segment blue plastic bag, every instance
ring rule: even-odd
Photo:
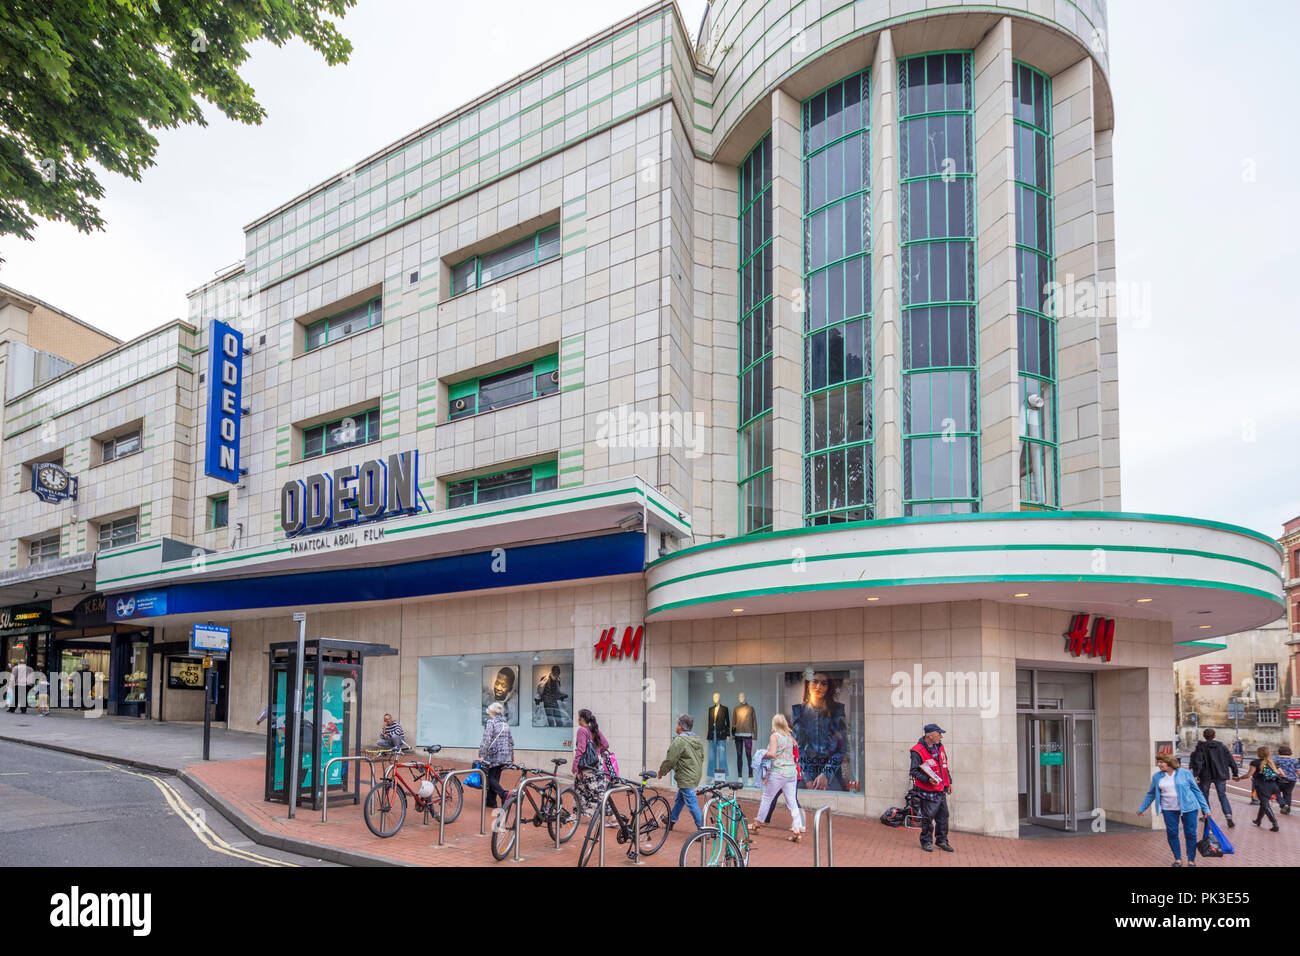
[[[1225,835],[1212,818],[1206,817],[1207,826],[1219,844],[1224,854],[1232,854],[1235,852],[1231,844]]]

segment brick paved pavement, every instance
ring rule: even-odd
[[[583,830],[556,852],[544,828],[524,827],[521,851],[525,861],[496,863],[489,850],[487,837],[478,836],[478,792],[466,789],[466,804],[459,819],[447,827],[447,846],[437,848],[437,824],[425,826],[411,806],[401,832],[388,839],[375,838],[365,826],[360,806],[342,802],[330,806],[328,824],[320,824],[320,814],[304,807],[293,821],[286,819],[286,806],[263,802],[264,761],[256,759],[186,767],[186,774],[255,825],[277,836],[301,839],[406,865],[457,866],[575,866]],[[1053,838],[1012,840],[952,832],[955,854],[921,852],[915,831],[887,828],[875,821],[841,816],[834,821],[836,866],[924,866],[928,867],[1011,866],[1151,866],[1168,867],[1171,857],[1163,831],[1134,830]],[[1198,868],[1293,865],[1300,860],[1300,817],[1281,817],[1279,834],[1250,826],[1246,797],[1236,793],[1238,827],[1228,832],[1238,853],[1199,864]],[[786,842],[788,818],[782,805],[772,819],[778,827],[759,835],[751,855],[751,866],[811,866],[811,833],[797,846]],[[659,853],[643,860],[649,866],[676,866],[681,845],[693,830],[686,814],[679,829],[672,833]],[[623,849],[611,840],[606,847],[607,865],[624,863]],[[519,775],[506,772],[502,784],[511,788]],[[742,801],[751,819],[758,804]],[[671,801],[673,790],[661,790]]]

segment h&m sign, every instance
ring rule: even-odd
[[[208,380],[209,385],[206,438],[205,474],[237,485],[240,475],[239,465],[241,420],[243,335],[225,323],[213,319],[209,327],[209,357]]]
[[[359,466],[344,466],[331,472],[312,474],[305,479],[286,482],[281,491],[281,525],[286,535],[293,536],[401,514],[412,514],[421,511],[421,497],[418,486],[418,450],[388,455],[387,460],[377,459],[367,461]]]
[[[622,635],[621,644],[614,644],[619,629],[615,626],[604,629],[598,643],[594,645],[596,658],[603,662],[609,659],[627,659],[638,660],[644,630],[643,626],[637,626],[634,631],[632,626],[627,626]]]
[[[1101,617],[1096,617],[1091,634],[1088,630],[1089,614],[1078,613],[1072,617],[1070,628],[1065,637],[1067,642],[1066,649],[1075,656],[1101,657],[1108,663],[1111,658],[1114,636],[1115,620]]]

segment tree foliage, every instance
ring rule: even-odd
[[[233,120],[258,125],[266,114],[238,70],[248,57],[248,45],[263,38],[280,47],[296,36],[319,52],[330,65],[346,62],[352,46],[330,18],[342,16],[357,0],[3,0],[0,4],[0,236],[14,234],[30,240],[38,218],[69,222],[85,233],[105,226],[95,202],[105,194],[95,167],[140,180],[141,172],[153,164],[158,142],[150,131],[189,124],[206,125],[199,101],[203,99]]]

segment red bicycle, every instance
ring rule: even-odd
[[[368,828],[378,837],[385,838],[395,835],[403,825],[407,810],[408,798],[414,800],[416,809],[424,815],[424,823],[440,819],[444,789],[446,793],[446,823],[454,822],[460,814],[463,804],[463,787],[459,778],[443,776],[456,768],[433,765],[427,760],[400,761],[396,758],[408,752],[405,747],[389,750],[371,752],[381,759],[391,759],[382,776],[371,789],[363,805],[363,814]],[[419,748],[430,756],[440,751],[441,745]]]

